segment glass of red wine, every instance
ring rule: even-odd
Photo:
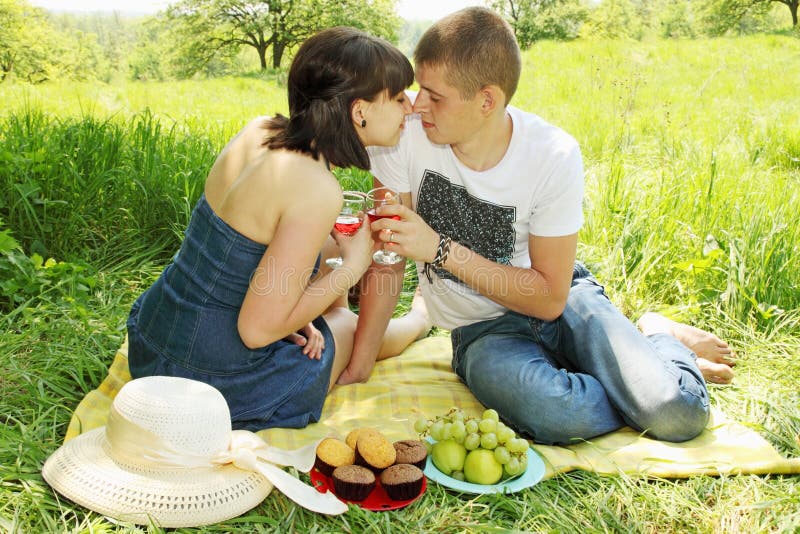
[[[354,235],[362,225],[366,201],[364,193],[357,191],[345,191],[343,194],[343,204],[339,214],[336,219],[334,226],[335,230],[343,235],[350,236]],[[342,265],[343,261],[342,257],[326,258],[326,264],[332,269],[338,268]]]
[[[370,223],[383,218],[391,218],[399,221],[399,216],[379,215],[376,212],[377,208],[384,205],[401,203],[401,199],[398,193],[393,189],[386,187],[381,187],[370,190],[367,194],[366,199],[367,213]],[[387,265],[396,264],[406,259],[404,257],[395,252],[389,251],[382,247],[373,254],[373,259],[377,264]]]

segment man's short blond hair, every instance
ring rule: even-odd
[[[416,65],[444,69],[446,82],[459,90],[460,96],[465,100],[472,98],[480,89],[488,85],[496,85],[504,92],[507,105],[516,91],[521,71],[521,53],[512,28],[504,19],[491,10],[480,7],[469,7],[456,12],[436,22],[424,33],[416,47],[414,57]]]

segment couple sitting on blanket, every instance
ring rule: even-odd
[[[452,331],[453,369],[483,404],[497,410],[513,428],[539,443],[564,443],[588,439],[628,425],[657,439],[683,442],[702,432],[710,413],[706,381],[730,382],[732,350],[715,335],[649,312],[634,325],[615,308],[591,273],[575,259],[578,232],[582,224],[583,170],[579,146],[571,136],[537,116],[509,106],[520,76],[521,54],[510,26],[492,11],[478,7],[461,10],[435,23],[422,37],[414,53],[416,73],[407,58],[387,42],[350,28],[328,28],[306,41],[298,51],[288,76],[289,115],[255,118],[227,144],[212,167],[178,253],[159,278],[134,304],[128,322],[130,371],[133,376],[168,375],[202,380],[220,390],[228,403],[234,428],[301,427],[318,420],[327,393],[332,386],[367,381],[376,360],[394,356],[435,325]],[[399,192],[398,202],[380,208],[381,217],[348,237],[332,230],[344,197],[329,165],[370,169],[377,185]],[[403,278],[405,262],[390,266],[373,264],[372,253],[379,246],[416,262],[420,288],[408,314],[391,320]],[[360,315],[348,310],[348,289],[360,285]],[[341,255],[343,265],[331,271],[323,259]],[[406,91],[416,76],[420,91],[410,97]]]

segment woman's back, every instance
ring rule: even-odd
[[[250,122],[231,140],[218,157],[209,173],[205,187],[205,196],[210,206],[218,216],[238,232],[265,246],[271,242],[281,215],[287,207],[301,200],[301,196],[312,190],[315,194],[330,192],[330,200],[335,202],[339,188],[321,162],[311,159],[308,155],[286,150],[270,150],[263,145],[271,132],[264,127],[267,117],[260,117]]]

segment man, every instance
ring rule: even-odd
[[[567,443],[607,433],[627,424],[660,440],[685,441],[699,434],[708,420],[708,393],[694,353],[686,345],[703,347],[707,374],[725,375],[728,346],[712,334],[648,313],[639,322],[642,333],[616,309],[587,269],[575,261],[578,231],[582,223],[583,169],[579,148],[574,138],[535,115],[507,106],[518,84],[522,58],[511,27],[492,11],[479,7],[463,9],[437,22],[422,37],[415,51],[416,77],[420,90],[398,147],[370,151],[376,185],[387,185],[399,192],[403,203],[382,208],[381,214],[398,215],[400,220],[382,219],[371,225],[385,247],[417,262],[420,286],[433,323],[452,331],[453,369],[484,405],[495,409],[516,429],[542,443]],[[401,285],[403,265],[392,267],[373,265],[362,282],[361,309],[353,356],[339,383],[367,380]]]

